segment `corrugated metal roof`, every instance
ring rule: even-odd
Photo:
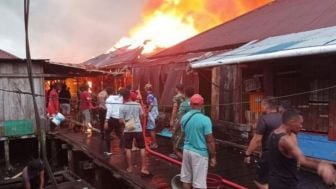
[[[152,57],[166,56],[183,53],[200,51],[205,49],[224,48],[227,46],[238,44],[242,44],[250,41],[264,39],[269,37],[305,31],[332,26],[336,25],[336,0],[277,0],[273,2],[237,18],[193,37],[171,48],[165,49]]]
[[[215,66],[213,65],[230,64],[237,63],[254,61],[253,56],[257,61],[257,58],[261,58],[260,54],[265,57],[267,55],[269,59],[278,58],[283,58],[291,56],[296,56],[314,54],[321,54],[327,52],[329,53],[334,51],[332,49],[328,51],[324,51],[321,49],[326,48],[335,47],[335,53],[336,51],[336,26],[304,32],[296,33],[268,38],[257,42],[252,42],[234,50],[216,55],[207,59],[206,59],[192,63],[192,67],[197,67],[205,64]],[[287,55],[284,53],[280,56],[276,56],[276,53],[281,52],[294,52],[294,51],[298,54],[292,53]],[[307,51],[307,49],[312,49],[313,47],[317,51]],[[267,58],[262,59],[266,60]]]
[[[5,51],[0,49],[0,59],[19,59],[19,58]]]
[[[96,69],[103,68],[107,68],[116,66],[117,67],[122,64],[129,64],[134,62],[138,57],[141,53],[143,49],[142,47],[138,47],[140,48],[132,49],[121,49],[104,54],[102,54],[83,63],[86,66],[90,68],[98,68]]]

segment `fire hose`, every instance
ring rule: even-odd
[[[181,166],[182,164],[182,162],[172,158],[168,156],[161,153],[155,151],[151,149],[150,148],[146,142],[145,140],[145,148],[147,152],[160,158],[165,160],[178,166]],[[221,181],[224,185],[229,186],[236,189],[247,189],[247,188],[236,183],[230,181],[223,178],[221,178]],[[147,116],[144,116],[143,124],[142,125],[143,134],[144,140],[146,137],[146,130],[147,120]]]

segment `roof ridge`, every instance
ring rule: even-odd
[[[18,57],[8,52],[1,49],[0,50],[0,59],[20,59]]]

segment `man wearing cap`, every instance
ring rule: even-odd
[[[216,166],[216,160],[215,145],[214,138],[212,134],[212,124],[210,118],[201,113],[201,111],[204,101],[203,96],[196,94],[191,97],[190,102],[191,110],[182,117],[181,122],[181,128],[185,135],[185,138],[183,150],[183,157],[181,171],[181,182],[183,182],[183,189],[200,188],[207,188],[206,181],[208,169],[208,162],[210,158],[210,166]]]
[[[155,123],[159,113],[158,110],[158,106],[157,99],[154,95],[152,91],[152,85],[149,83],[148,82],[145,86],[145,90],[147,94],[146,102],[147,104],[147,129],[149,132],[151,136],[152,142],[150,146],[150,148],[154,149],[158,148],[158,144],[157,143],[155,129],[156,125]]]

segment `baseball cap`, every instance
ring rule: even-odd
[[[203,97],[199,94],[195,94],[191,97],[190,102],[192,104],[194,104],[203,105],[204,101]]]

